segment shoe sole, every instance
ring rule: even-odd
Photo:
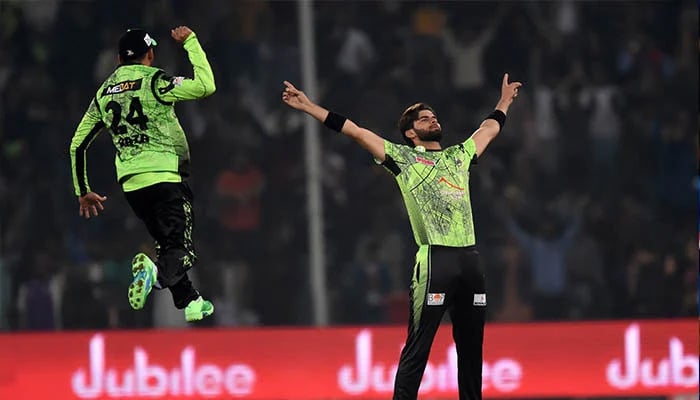
[[[201,320],[208,316],[212,315],[214,311],[214,307],[212,303],[210,310],[202,312],[193,317],[191,317],[186,314],[186,321],[188,322],[192,322]]]
[[[130,305],[134,310],[140,310],[145,306],[146,299],[152,288],[153,282],[149,282],[148,275],[150,272],[146,266],[146,256],[142,254],[137,254],[132,261],[132,274],[134,278],[128,289],[128,297]]]

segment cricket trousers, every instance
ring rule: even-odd
[[[395,381],[393,400],[414,400],[418,398],[418,392],[434,338],[445,312],[448,311],[452,322],[452,332],[457,354],[457,378],[460,400],[481,400],[483,345],[486,305],[485,278],[483,268],[479,261],[479,254],[475,247],[450,247],[431,245],[423,245],[418,250],[410,292],[410,310],[407,340],[401,354]]]
[[[154,240],[157,258],[155,262],[158,268],[158,286],[169,289],[172,295],[175,306],[179,309],[185,308],[189,302],[198,298],[199,294],[188,277],[187,270],[193,267],[197,259],[192,238],[192,233],[194,225],[193,200],[193,193],[186,182],[174,183],[165,182],[155,184],[135,191],[125,192],[126,199],[138,218],[144,222],[147,229]]]

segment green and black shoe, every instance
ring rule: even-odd
[[[139,310],[143,308],[145,304],[148,295],[151,291],[156,282],[157,278],[156,266],[150,258],[145,254],[139,253],[132,259],[132,269],[133,281],[129,286],[128,293],[129,303],[134,310]]]
[[[185,309],[185,317],[187,322],[191,322],[201,320],[206,317],[212,315],[214,311],[214,306],[209,300],[205,300],[200,296],[196,300],[190,301],[190,302]]]

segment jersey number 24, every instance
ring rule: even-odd
[[[124,118],[129,125],[137,126],[140,130],[145,131],[147,128],[148,117],[143,113],[143,109],[139,97],[133,97],[130,102],[128,114]],[[115,101],[110,101],[106,106],[106,110],[111,111],[113,116],[110,128],[115,135],[122,135],[127,133],[127,127],[121,123],[122,114],[121,116],[122,109],[121,105]]]

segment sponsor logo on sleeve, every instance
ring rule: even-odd
[[[163,95],[169,92],[175,88],[176,87],[182,86],[183,83],[186,78],[181,76],[176,76],[178,77],[168,77],[169,84],[166,86],[158,89],[159,94]]]

